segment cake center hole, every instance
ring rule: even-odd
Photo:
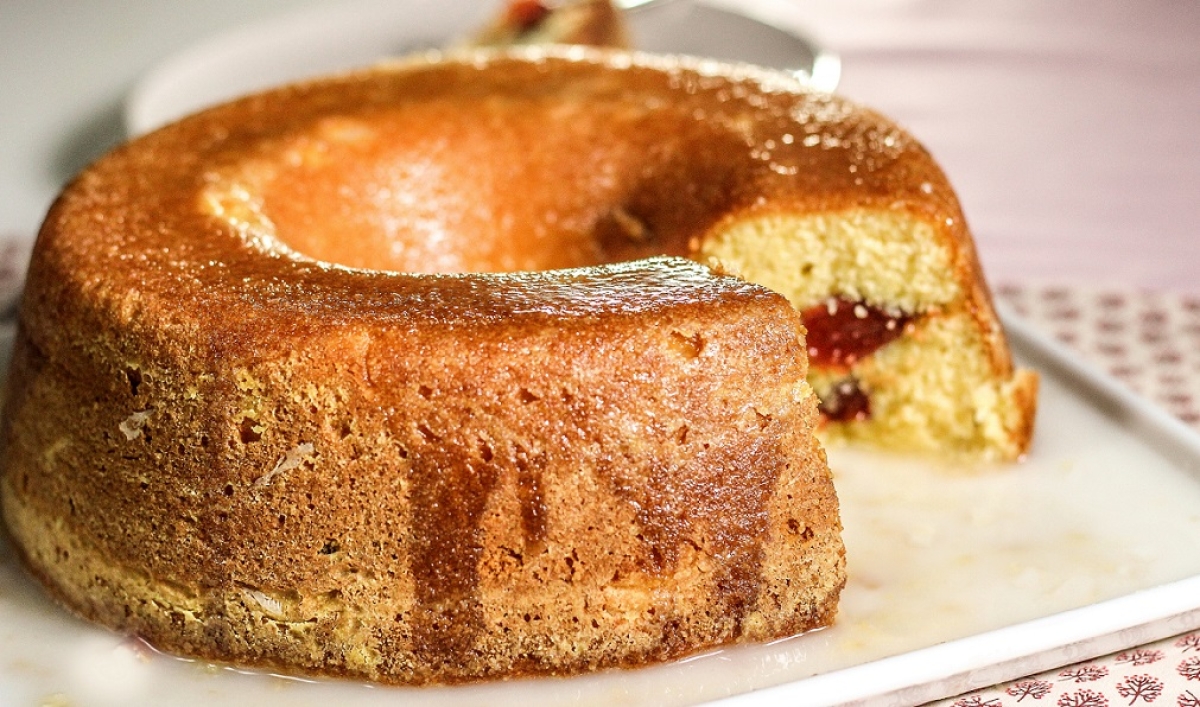
[[[265,162],[270,165],[257,187],[256,201],[274,237],[293,250],[317,260],[358,268],[423,273],[530,271],[594,265],[662,254],[685,255],[687,235],[675,227],[660,228],[657,211],[637,206],[629,185],[614,177],[622,170],[635,169],[636,149],[607,145],[601,150],[586,141],[597,137],[568,131],[551,135],[529,120],[480,117],[481,125],[458,116],[430,115],[428,108],[409,114],[390,114],[370,120],[326,118]]]

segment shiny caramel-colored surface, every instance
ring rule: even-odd
[[[764,209],[796,207],[833,209],[849,204],[940,211],[961,224],[953,194],[920,146],[891,124],[838,98],[809,94],[777,74],[719,74],[714,67],[679,65],[666,60],[576,51],[561,56],[529,50],[532,62],[497,56],[430,65],[423,62],[285,89],[232,104],[157,132],[103,160],[72,186],[70,196],[51,215],[42,239],[72,238],[52,245],[72,272],[123,273],[146,293],[173,292],[154,306],[162,315],[235,326],[249,318],[302,311],[310,323],[357,317],[507,316],[525,310],[557,310],[590,305],[553,287],[535,292],[523,283],[528,276],[421,279],[386,271],[434,272],[542,270],[691,252],[715,222]],[[248,190],[257,219],[214,214],[211,201],[237,201]],[[615,296],[631,307],[651,306],[634,288]],[[968,239],[961,267],[975,267]],[[324,262],[380,271],[366,272],[327,267]],[[245,257],[263,249],[274,257]]]
[[[756,204],[724,161],[746,136],[699,119],[702,106],[755,102],[763,87],[651,60],[564,50],[564,55],[476,55],[463,60],[415,63],[286,88],[207,111],[119,148],[79,176],[48,214],[32,259],[0,445],[5,521],[27,563],[74,611],[170,650],[214,660],[417,684],[574,672],[663,660],[734,642],[781,637],[830,623],[845,576],[836,493],[816,438],[816,400],[807,384],[802,322],[783,296],[679,257],[639,257],[691,251],[697,236],[726,211]]]

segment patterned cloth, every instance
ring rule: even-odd
[[[1200,633],[1191,633],[1087,662],[1080,663],[931,704],[937,707],[1000,707],[1020,705],[1040,705],[1059,707],[1111,707],[1153,703],[1161,699],[1161,704],[1182,707],[1200,707]]]
[[[996,289],[996,297],[1037,328],[1065,343],[1099,368],[1106,371],[1138,393],[1154,401],[1200,431],[1200,297],[1109,288],[1004,285]]]

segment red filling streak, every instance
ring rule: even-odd
[[[870,418],[870,399],[868,394],[861,388],[857,379],[850,377],[836,383],[830,392],[821,399],[818,408],[820,412],[826,419],[836,422],[863,421]]]
[[[807,343],[810,364],[818,367],[847,368],[862,358],[869,355],[901,335],[909,319],[906,315],[894,315],[862,302],[853,302],[840,298],[831,298],[827,302],[810,308],[801,313],[808,332]]]
[[[807,329],[807,345],[810,364],[822,368],[846,369],[901,335],[910,317],[902,314],[894,315],[862,302],[854,302],[841,298],[832,298],[801,313]],[[861,387],[856,377],[849,376],[839,382],[821,400],[819,410],[829,421],[840,422],[868,420],[871,415],[869,394]]]
[[[547,6],[537,0],[515,0],[507,7],[507,23],[516,28],[520,32],[526,32],[531,30],[541,23],[551,11]]]

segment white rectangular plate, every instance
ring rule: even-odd
[[[1197,628],[1200,620],[1200,435],[1074,360],[1066,350],[1007,317],[1018,361],[1041,371],[1043,383],[1035,444],[1023,464],[972,468],[932,460],[836,449],[830,455],[842,503],[850,574],[835,627],[769,645],[732,648],[664,666],[565,679],[544,679],[452,688],[390,688],[343,682],[313,682],[239,671],[158,655],[141,644],[80,622],[52,603],[19,566],[10,547],[0,544],[0,705],[70,704],[74,707],[158,705],[404,705],[685,704],[728,698],[730,704],[916,704]]]

